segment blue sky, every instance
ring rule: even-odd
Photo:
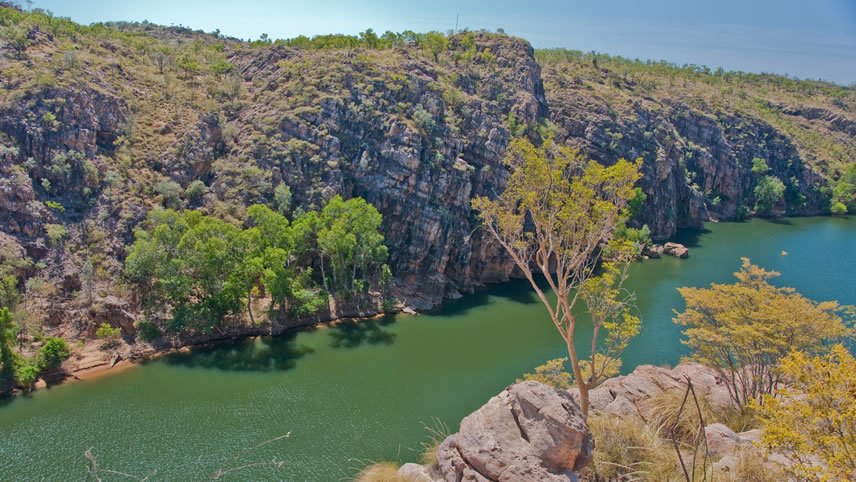
[[[536,47],[565,47],[587,51],[592,50],[642,59],[663,59],[679,63],[693,63],[730,69],[788,74],[806,78],[821,78],[844,84],[856,83],[856,0],[606,0],[594,1],[560,0],[465,0],[401,1],[365,0],[305,0],[301,1],[247,0],[156,0],[134,1],[100,0],[35,0],[34,5],[82,23],[112,20],[147,20],[164,25],[179,24],[209,31],[219,29],[224,34],[241,38],[256,38],[263,33],[279,38],[326,33],[356,33],[370,27],[381,33],[386,30],[444,31],[454,28],[457,14],[460,27],[495,29],[502,27],[509,33],[526,38]]]

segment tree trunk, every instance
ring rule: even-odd
[[[589,386],[584,379],[579,364],[579,360],[573,342],[572,338],[568,337],[566,341],[568,351],[571,361],[573,371],[580,397],[580,408],[585,419],[587,419],[589,411]]]
[[[256,322],[253,314],[251,305],[252,301],[251,293],[251,289],[247,291],[247,308],[250,319],[253,326],[256,326]]]

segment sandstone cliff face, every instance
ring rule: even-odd
[[[58,308],[56,324],[64,326],[80,280],[74,278],[86,259],[96,260],[100,274],[99,297],[128,297],[107,281],[118,277],[133,228],[154,205],[195,208],[238,223],[250,203],[273,203],[274,188],[284,183],[292,190],[292,210],[313,208],[337,194],[363,197],[381,210],[398,299],[423,308],[468,291],[483,283],[505,281],[513,272],[512,263],[477,228],[479,222],[469,203],[475,195],[501,193],[507,176],[501,158],[512,136],[526,136],[537,142],[546,134],[579,147],[599,162],[609,163],[620,157],[645,159],[642,186],[649,199],[637,223],[648,223],[656,239],[668,238],[680,227],[699,227],[707,218],[736,219],[754,205],[753,189],[760,178],[749,170],[755,157],[767,160],[772,174],[789,186],[785,199],[776,209],[787,214],[823,213],[828,202],[819,191],[823,181],[805,162],[815,151],[797,147],[793,139],[756,115],[705,105],[690,98],[646,93],[628,82],[614,84],[569,64],[540,64],[527,41],[479,32],[451,37],[448,50],[435,59],[413,46],[382,50],[307,50],[276,46],[256,47],[201,35],[177,41],[222,42],[226,58],[235,65],[237,77],[163,75],[133,46],[110,40],[78,45],[81,60],[51,63],[62,41],[34,29],[33,44],[23,58],[0,44],[0,65],[4,72],[46,70],[55,80],[35,82],[5,74],[0,82],[0,229],[7,237],[4,259],[23,249],[30,264],[15,269],[26,276],[38,275],[61,288],[43,300]],[[790,105],[775,107],[785,115],[818,125],[819,132],[847,136],[855,122],[845,109]],[[170,181],[185,189],[194,180],[207,185],[202,200],[167,196]],[[91,333],[91,321],[78,320],[69,335]]]
[[[601,163],[610,163],[620,158],[644,160],[642,189],[648,196],[645,207],[637,222],[649,226],[656,241],[670,238],[679,228],[700,228],[708,219],[737,220],[747,216],[755,204],[754,188],[762,176],[751,171],[753,160],[759,157],[768,163],[771,175],[781,180],[786,186],[785,199],[775,207],[778,212],[791,215],[819,214],[825,211],[828,200],[821,191],[822,179],[808,166],[791,140],[762,119],[741,112],[727,112],[699,102],[689,106],[691,99],[655,98],[635,90],[630,86],[612,86],[611,90],[622,94],[617,97],[601,95],[590,85],[605,82],[599,77],[587,78],[568,64],[550,65],[545,72],[551,117],[560,129],[559,138],[564,142],[575,145]]]
[[[390,248],[390,260],[400,293],[410,304],[423,307],[472,289],[476,284],[506,280],[512,266],[476,229],[479,221],[470,208],[471,197],[502,190],[504,179],[502,156],[511,136],[505,120],[511,113],[530,132],[548,113],[539,69],[530,46],[520,40],[479,38],[479,52],[490,52],[493,61],[458,68],[452,65],[441,68],[404,50],[392,53],[394,64],[369,64],[346,53],[332,54],[345,71],[329,73],[316,87],[320,98],[307,102],[291,91],[294,74],[289,67],[303,62],[304,52],[279,47],[260,55],[258,51],[238,51],[231,58],[246,79],[265,88],[248,92],[258,103],[238,113],[235,124],[239,126],[238,145],[256,136],[259,119],[273,119],[271,141],[254,149],[263,169],[273,172],[273,183],[281,181],[290,186],[297,206],[310,206],[336,194],[365,197],[384,215],[384,233]]]

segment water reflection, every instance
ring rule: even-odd
[[[356,348],[364,343],[371,344],[384,344],[388,345],[394,342],[396,335],[384,328],[394,323],[395,319],[393,315],[387,315],[379,318],[362,320],[350,320],[341,322],[332,327],[330,331],[331,342],[330,346],[334,348]]]
[[[245,372],[253,371],[262,372],[280,371],[294,368],[298,359],[315,351],[310,347],[296,343],[297,332],[273,337],[264,337],[227,342],[210,346],[195,348],[185,352],[167,356],[164,360],[167,364],[192,368],[201,368]]]

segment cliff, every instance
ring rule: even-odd
[[[502,155],[512,136],[527,136],[536,142],[548,135],[579,147],[599,162],[610,163],[619,157],[644,158],[646,204],[637,222],[649,224],[656,239],[668,238],[680,227],[699,227],[705,219],[736,219],[751,212],[759,176],[751,171],[753,159],[762,157],[788,190],[774,211],[789,214],[819,214],[827,211],[826,179],[837,176],[844,159],[853,152],[854,91],[828,84],[739,76],[728,81],[728,94],[705,73],[664,73],[632,63],[602,60],[598,66],[584,56],[537,54],[525,40],[482,32],[454,34],[437,52],[406,42],[386,48],[324,48],[248,43],[191,30],[140,24],[82,27],[65,20],[3,9],[0,61],[0,275],[14,274],[33,323],[67,337],[91,336],[104,306],[134,315],[128,290],[120,281],[123,261],[135,227],[154,205],[196,209],[241,224],[248,204],[273,203],[275,188],[288,185],[292,194],[289,211],[309,209],[336,195],[364,197],[381,211],[397,298],[413,306],[428,306],[486,283],[507,280],[513,265],[477,230],[478,218],[470,208],[471,197],[501,191],[505,180]],[[95,311],[81,302],[81,269],[88,262],[94,265]],[[187,188],[196,180],[205,184],[202,192],[192,196]],[[772,98],[787,99],[787,105],[770,105]]]

